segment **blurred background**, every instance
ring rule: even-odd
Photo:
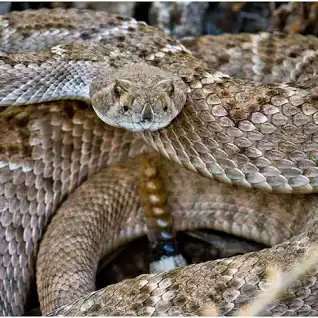
[[[55,7],[90,9],[104,11],[121,15],[133,17],[138,20],[147,22],[149,24],[163,29],[170,35],[180,38],[187,36],[192,36],[210,34],[216,35],[224,33],[238,33],[247,32],[254,33],[262,31],[279,31],[291,33],[296,33],[318,35],[318,2],[201,2],[124,2],[42,2],[0,2],[0,13],[4,13],[21,10],[43,8],[57,8]]]

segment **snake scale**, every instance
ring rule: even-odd
[[[37,283],[43,313],[78,315],[156,315],[199,314],[205,305],[214,302],[220,314],[232,314],[259,290],[266,289],[264,271],[268,264],[279,263],[284,270],[289,269],[297,258],[309,256],[317,239],[317,149],[318,92],[317,87],[317,38],[308,36],[261,33],[257,35],[229,35],[182,40],[186,45],[205,60],[197,59],[179,42],[164,35],[161,31],[134,20],[86,10],[41,9],[0,16],[0,122],[0,172],[1,243],[0,272],[3,284],[0,289],[0,308],[3,315],[19,315],[23,312],[34,271],[39,243],[51,218],[71,192],[87,179],[85,183],[71,194],[53,220],[45,237],[37,262]],[[164,157],[153,156],[163,176],[177,229],[211,227],[258,241],[273,247],[261,251],[185,267],[162,273],[140,276],[92,293],[96,258],[128,240],[144,234],[145,228],[141,219],[137,191],[140,166],[138,155],[155,149]],[[297,284],[291,287],[262,313],[270,315],[317,315],[317,270],[313,270]],[[42,265],[45,274],[46,265],[63,277],[52,283],[50,292],[59,296],[54,301],[46,286],[51,274],[42,280]],[[64,241],[65,246],[44,243],[51,236],[57,243],[64,235],[70,239]],[[55,252],[65,254],[63,266],[53,257]],[[67,276],[67,270],[76,271],[77,276]],[[81,228],[87,228],[87,233],[81,234]],[[93,176],[98,170],[111,167]],[[44,252],[48,246],[54,250]]]

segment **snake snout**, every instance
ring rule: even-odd
[[[147,108],[147,109],[142,112],[141,118],[141,122],[145,123],[148,122],[152,122],[153,120],[153,116],[154,118],[152,110]]]
[[[153,111],[150,106],[145,106],[141,114],[141,118],[140,123],[144,130],[149,129],[152,124],[154,120],[154,115]]]

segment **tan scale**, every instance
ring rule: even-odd
[[[168,209],[166,198],[166,193],[164,185],[157,167],[154,162],[154,161],[150,155],[145,155],[141,158],[142,162],[140,188],[140,195],[145,222],[149,231],[148,236],[150,243],[155,243],[166,242],[175,240],[175,232],[173,226],[173,219]]]
[[[82,233],[79,241],[74,231],[81,228],[72,219],[66,228],[61,230],[63,214],[56,211],[64,201],[83,225],[90,227],[94,239],[91,249],[65,249],[68,258],[81,251],[87,261],[93,260],[84,252],[98,250],[99,236],[107,240],[109,250],[144,233],[145,225],[139,222],[133,230],[126,225],[134,222],[138,207],[134,170],[129,166],[112,167],[114,174],[109,192],[117,196],[111,208],[119,213],[107,213],[104,224],[93,221],[101,209],[97,198],[80,210],[78,196],[68,203],[67,198],[85,179],[93,183],[88,194],[99,194],[93,189],[102,185],[93,181],[93,174],[104,168],[153,148],[176,163],[208,177],[188,186],[182,183],[177,170],[169,196],[185,209],[175,208],[180,217],[175,223],[177,230],[207,226],[267,244],[271,247],[258,252],[191,266],[164,273],[143,276],[94,292],[93,272],[82,271],[90,280],[83,288],[70,281],[65,291],[58,289],[68,280],[49,274],[44,277],[58,281],[55,287],[62,300],[69,294],[76,303],[57,309],[56,314],[107,315],[197,314],[213,299],[219,314],[230,314],[250,300],[256,292],[264,287],[263,272],[272,261],[281,264],[283,270],[290,268],[296,259],[309,256],[317,239],[317,129],[317,37],[271,33],[212,36],[183,40],[183,44],[204,60],[198,59],[177,40],[169,38],[161,31],[130,19],[87,10],[41,10],[9,13],[0,17],[0,105],[4,110],[0,113],[2,146],[0,156],[0,232],[1,238],[0,273],[3,283],[0,289],[0,310],[3,315],[22,315],[34,273],[39,243],[53,215],[58,217],[53,241],[65,240],[65,230],[75,239],[69,243],[86,242],[88,235]],[[142,131],[137,134],[124,129],[111,127],[101,121],[91,107],[90,87],[98,75],[102,80],[102,71],[124,67],[129,63],[144,63],[176,77],[184,84],[179,96],[187,98],[178,115],[160,124],[167,126],[157,131]],[[287,295],[267,308],[263,315],[317,315],[317,273],[314,269],[299,284],[287,290]],[[88,263],[65,259],[73,271]],[[47,263],[49,271],[63,264],[61,258]],[[208,185],[213,187],[207,198],[198,199],[199,194],[204,195]],[[19,113],[26,113],[25,120],[14,122]],[[176,94],[170,89],[168,101],[175,101]],[[229,185],[210,183],[212,177]],[[167,161],[164,171],[171,171],[171,162]],[[121,207],[126,198],[128,210],[123,211]],[[202,210],[208,213],[201,217],[195,213]],[[265,56],[270,48],[271,55],[266,62]],[[59,300],[50,299],[51,303],[59,305]],[[107,224],[101,232],[96,227]],[[86,217],[89,207],[94,212]],[[45,259],[54,253],[44,253]],[[184,201],[192,195],[193,201]],[[38,277],[38,284],[45,283]],[[38,258],[38,266],[44,265]]]

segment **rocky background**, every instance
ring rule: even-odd
[[[216,35],[224,33],[238,33],[247,32],[254,33],[262,31],[282,31],[292,33],[297,33],[318,35],[318,2],[313,2],[309,3],[293,2],[286,3],[280,2],[185,2],[0,2],[0,13],[6,13],[10,11],[42,8],[44,7],[49,8],[60,7],[69,8],[73,7],[97,10],[102,10],[121,15],[130,16],[154,26],[162,28],[169,34],[181,38],[187,36],[192,36],[210,34]]]

